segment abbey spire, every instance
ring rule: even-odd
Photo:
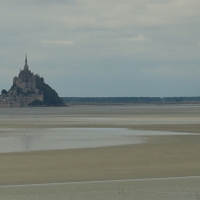
[[[25,59],[25,63],[24,70],[29,70],[28,64],[27,61],[27,55],[26,53]]]
[[[27,53],[25,59],[25,64],[27,64]]]

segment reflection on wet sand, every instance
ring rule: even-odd
[[[148,140],[147,136],[164,135],[183,135],[184,133],[167,132],[155,131],[142,131],[126,129],[118,128],[36,128],[38,129],[30,128],[22,129],[19,128],[15,129],[4,129],[1,131],[6,133],[0,135],[0,153],[17,152],[37,151],[46,150],[72,149],[83,148],[91,148],[111,146],[125,145],[136,144],[144,142]]]

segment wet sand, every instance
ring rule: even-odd
[[[156,200],[161,199],[183,200],[188,199],[200,199],[200,193],[199,187],[200,181],[200,135],[171,135],[167,136],[148,136],[148,142],[139,144],[96,148],[60,150],[37,151],[16,153],[0,153],[0,198],[5,200],[54,199],[100,199],[108,199],[112,200],[121,199],[139,199],[143,200],[148,199]],[[162,106],[152,105],[144,105],[140,106],[130,105],[119,105],[117,106],[75,106],[64,108],[5,108],[0,110],[0,134],[5,134],[5,130],[19,128],[74,128],[123,128],[139,130],[150,130],[180,132],[193,133],[200,133],[200,105],[166,105]],[[195,176],[186,178],[177,178],[177,177]]]
[[[193,200],[200,198],[200,192],[199,188],[200,182],[200,177],[189,177],[185,178],[175,178],[153,179],[143,179],[123,180],[119,181],[81,182],[71,183],[51,184],[29,185],[12,186],[0,187],[0,195],[1,199],[6,200],[53,200],[57,199],[62,200],[70,199],[81,200],[95,200],[93,199],[103,200],[107,199],[112,200],[134,200],[132,199],[142,200],[189,200],[187,199]]]
[[[120,146],[96,148],[65,150],[58,150],[12,153],[1,153],[0,156],[1,163],[0,168],[0,185],[26,184],[41,183],[54,183],[80,181],[112,180],[125,179],[144,178],[188,176],[196,176],[200,175],[200,135],[183,135],[179,136],[151,136],[148,143]],[[70,127],[98,127],[127,128],[141,130],[155,130],[200,133],[200,108],[198,105],[174,106],[147,106],[74,106],[66,108],[15,108],[3,109],[1,113],[0,128],[18,128],[43,127],[47,128]]]
[[[80,181],[113,180],[123,179],[144,178],[188,176],[198,176],[200,172],[200,158],[199,154],[200,150],[200,136],[166,136],[162,137],[153,137],[150,143],[143,144],[98,148],[69,150],[44,151],[21,153],[16,153],[0,154],[1,165],[0,166],[0,185],[17,184],[44,183],[54,183]]]

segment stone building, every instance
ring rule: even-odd
[[[13,79],[13,86],[15,86],[22,89],[24,93],[30,92],[30,90],[33,94],[33,92],[38,95],[39,95],[39,89],[37,89],[36,84],[36,78],[39,77],[30,71],[32,70],[29,70],[29,67],[27,61],[27,56],[26,54],[24,69],[22,70],[20,70],[20,72],[18,76],[19,77],[15,76]]]
[[[14,77],[13,80],[13,84],[11,88],[7,93],[8,94],[2,94],[0,97],[0,107],[17,107],[28,106],[33,102],[36,100],[43,102],[44,98],[43,91],[39,90],[37,87],[37,81],[39,78],[41,82],[44,79],[40,77],[29,70],[29,68],[27,60],[27,56],[26,54],[25,60],[25,64],[23,70],[20,70],[20,71],[19,75]]]

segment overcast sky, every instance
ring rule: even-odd
[[[0,0],[0,89],[10,89],[13,77],[17,75],[24,65],[25,54],[28,53],[28,65],[33,72],[44,77],[45,82],[57,91],[60,96],[78,96],[82,97],[91,96],[117,97],[124,96],[196,96],[200,96],[200,0],[195,0]]]

